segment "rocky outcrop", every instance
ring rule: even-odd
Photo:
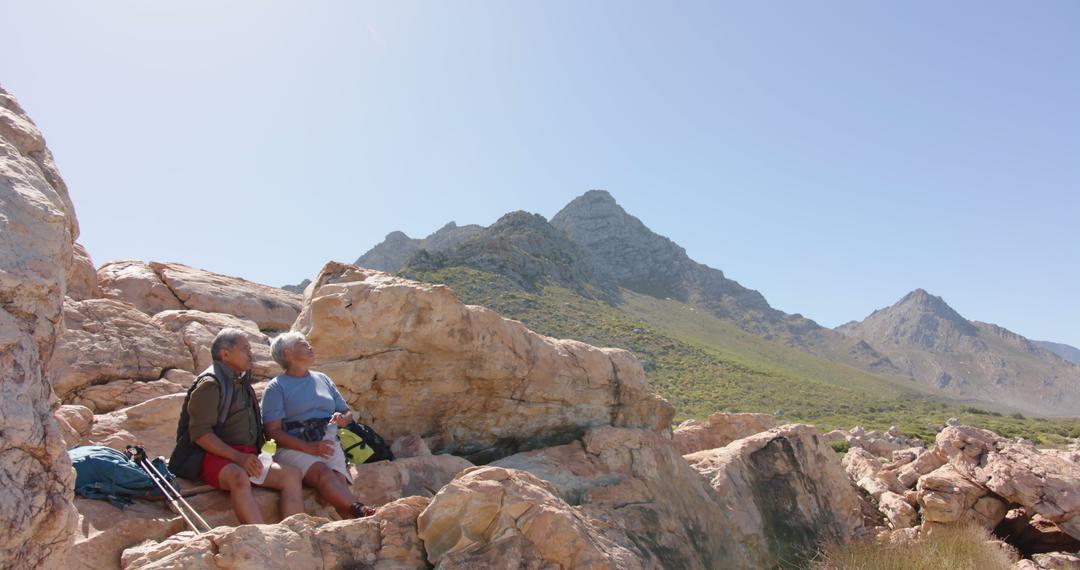
[[[777,425],[775,416],[770,414],[750,413],[730,413],[718,412],[709,416],[705,422],[687,421],[674,430],[672,441],[676,449],[684,455],[699,451],[723,447],[735,440],[768,430]]]
[[[284,331],[291,327],[301,307],[301,295],[285,290],[195,268],[177,263],[145,262],[134,260],[121,260],[104,264],[98,271],[97,277],[103,296],[127,302],[151,316],[162,312],[187,309],[207,313],[220,313],[256,323],[257,328],[263,331]]]
[[[1055,455],[1042,453],[1034,447],[1007,440],[991,432],[968,426],[949,426],[937,435],[936,445],[946,456],[951,467],[970,481],[983,487],[1008,502],[1023,506],[1029,513],[1036,514],[1056,524],[1073,537],[1080,538],[1080,473],[1080,465]]]
[[[151,316],[162,311],[185,309],[184,305],[148,264],[137,260],[119,260],[104,264],[97,272],[98,283],[103,297],[126,302]]]
[[[401,498],[412,496],[432,497],[464,470],[474,465],[468,461],[452,455],[434,455],[430,454],[354,466],[353,494],[366,505],[379,506]]]
[[[397,501],[382,508],[373,517],[332,522],[328,519],[299,514],[273,525],[245,525],[238,527],[221,527],[198,537],[180,535],[164,542],[147,544],[125,551],[122,560],[124,570],[151,569],[242,569],[295,568],[314,569],[361,568],[380,569],[425,568],[423,547],[416,533],[416,519],[429,501],[418,496]]]
[[[526,471],[551,484],[557,489],[560,497],[602,528],[607,529],[605,536],[633,552],[646,568],[757,568],[756,562],[773,559],[743,542],[745,537],[736,534],[720,499],[707,481],[691,468],[665,437],[652,431],[609,427],[590,430],[581,440],[564,445],[514,455],[495,462],[493,466]]]
[[[84,439],[90,443],[108,446],[121,451],[128,445],[137,444],[143,446],[151,457],[159,455],[169,458],[175,445],[177,425],[186,393],[176,393],[152,398],[138,404],[108,413],[94,416],[94,421]]]
[[[252,347],[252,377],[257,380],[268,379],[281,373],[282,369],[271,357],[269,347],[271,339],[260,331],[259,326],[253,321],[222,313],[210,313],[194,310],[167,310],[155,314],[152,319],[161,327],[178,335],[189,350],[194,359],[194,371],[200,372],[208,368],[212,363],[210,348],[214,338],[220,330],[228,327],[237,328],[245,333]]]
[[[182,303],[184,308],[211,313],[225,313],[255,322],[262,331],[286,331],[291,327],[301,308],[301,296],[277,288],[252,282],[236,277],[227,276],[174,263],[151,262],[149,266]]]
[[[963,425],[951,418],[930,449],[912,448],[895,452],[890,463],[859,447],[848,451],[843,461],[851,481],[871,495],[875,505],[895,533],[918,524],[909,531],[932,531],[941,525],[974,524],[992,531],[1013,549],[1026,556],[1060,550],[1068,551],[1080,544],[1077,533],[1079,499],[1075,493],[1080,486],[1080,466],[1072,460],[1067,450],[1040,450],[1028,442],[1005,439],[991,432]],[[1039,568],[1033,560],[1021,560],[1016,567]]]
[[[991,530],[1003,520],[1008,509],[1006,503],[983,487],[969,481],[951,465],[946,465],[920,478],[917,485],[920,513],[924,523],[955,523],[972,522]]]
[[[686,456],[694,468],[708,479],[720,500],[720,511],[733,528],[728,535],[744,550],[741,558],[756,567],[768,567],[780,561],[790,565],[809,560],[822,542],[846,540],[863,534],[860,500],[842,468],[835,453],[813,426],[791,424],[783,426],[736,441],[723,448],[700,452]]]
[[[69,401],[74,400],[74,394],[85,387],[119,380],[138,381],[159,380],[168,369],[195,370],[191,354],[178,335],[164,330],[148,316],[126,303],[109,299],[95,299],[84,301],[68,300],[64,302],[64,318],[67,330],[57,343],[50,365],[50,374],[54,388],[59,396]],[[97,409],[102,399],[80,401],[99,412],[110,411],[113,407]]]
[[[538,334],[485,308],[463,305],[448,287],[418,283],[350,265],[329,263],[310,287],[296,328],[306,334],[316,350],[317,367],[334,379],[347,399],[376,430],[390,438],[413,432],[422,432],[434,452],[452,452],[481,462],[516,452],[571,441],[593,426],[609,425],[666,430],[674,413],[670,405],[650,392],[641,365],[628,351],[601,349],[576,341],[552,339]]]
[[[73,263],[73,245],[80,232],[68,192],[39,130],[11,95],[0,88],[0,434],[0,529],[0,567],[43,567],[59,565],[69,547],[75,520],[72,504],[73,473],[59,428],[51,413],[51,393],[47,365],[57,336],[63,329],[62,304],[67,289],[66,280]]]
[[[642,569],[641,561],[632,553],[609,540],[584,516],[561,499],[553,486],[528,473],[497,467],[483,467],[467,471],[439,492],[418,519],[418,533],[425,546],[428,561],[440,568],[453,569],[505,567],[511,560],[520,568]]]

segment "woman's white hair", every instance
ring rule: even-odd
[[[285,358],[285,351],[301,341],[306,341],[306,337],[302,333],[294,331],[290,331],[277,336],[273,340],[270,346],[271,355],[274,361],[283,369],[288,370],[288,365]]]

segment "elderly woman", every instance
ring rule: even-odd
[[[350,491],[351,476],[337,434],[338,427],[349,425],[351,417],[348,406],[329,377],[322,373],[310,369],[315,357],[313,349],[302,333],[290,332],[276,337],[271,344],[271,356],[286,371],[270,381],[264,393],[261,404],[263,421],[267,434],[277,442],[277,450],[274,459],[281,464],[295,466],[303,475],[303,482],[313,488],[345,518],[370,516],[375,510],[357,501]]]

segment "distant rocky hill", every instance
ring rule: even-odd
[[[589,255],[539,215],[520,211],[506,214],[492,225],[472,232],[472,236],[464,239],[460,234],[440,243],[440,249],[434,250],[420,249],[399,269],[404,275],[411,275],[418,272],[430,272],[449,267],[468,267],[507,277],[515,284],[525,290],[534,291],[542,284],[560,285],[587,297],[597,297],[614,303],[618,296],[618,289],[613,279],[601,270]],[[456,245],[450,245],[460,239]]]
[[[485,229],[478,225],[457,226],[453,221],[423,239],[414,239],[399,231],[392,232],[380,243],[356,260],[357,265],[394,273],[401,269],[410,258],[422,249],[431,252],[441,252],[452,248],[480,234]]]
[[[1047,341],[1033,341],[1032,342],[1037,345],[1056,354],[1065,360],[1076,364],[1080,364],[1080,349],[1066,344],[1058,343]]]
[[[862,340],[874,347],[905,373],[926,385],[965,398],[1006,404],[1036,414],[1075,414],[1080,407],[1080,367],[1039,346],[1020,335],[996,325],[967,320],[950,307],[944,300],[918,288],[890,307],[875,311],[861,322],[851,322],[837,328],[840,332]]]

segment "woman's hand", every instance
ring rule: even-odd
[[[307,453],[325,458],[330,458],[335,454],[337,444],[335,442],[324,439],[316,442],[308,442],[305,452]]]
[[[329,423],[335,424],[339,427],[345,427],[349,425],[352,421],[351,415],[347,412],[335,412]]]

